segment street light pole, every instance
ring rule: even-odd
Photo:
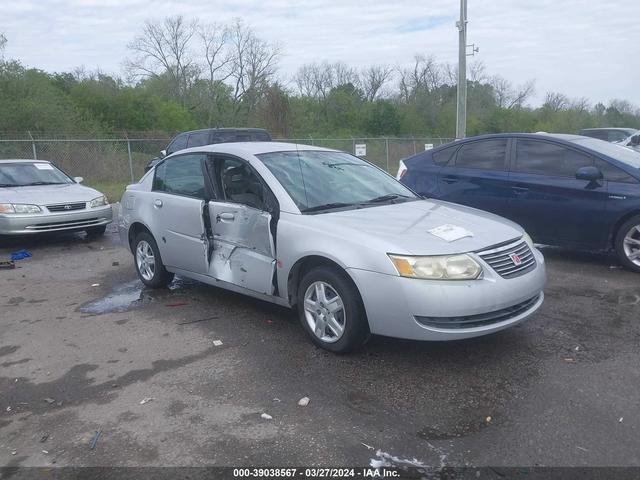
[[[458,70],[457,93],[457,115],[456,138],[460,139],[466,137],[466,114],[467,92],[466,70],[467,26],[467,0],[460,0],[460,19],[456,24],[459,31],[459,57]]]

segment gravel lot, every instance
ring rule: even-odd
[[[34,257],[20,261],[16,270],[0,270],[0,466],[273,465],[368,465],[372,459],[412,459],[429,465],[640,466],[640,276],[614,267],[614,259],[545,248],[549,278],[546,302],[539,314],[523,325],[489,337],[454,343],[422,343],[375,337],[358,353],[340,357],[317,349],[306,338],[292,311],[179,278],[169,290],[147,292],[137,280],[130,253],[119,246],[112,229],[103,239],[88,241],[81,235],[15,241],[0,248],[0,258],[20,248],[29,248]],[[102,432],[93,449],[89,448],[97,430]],[[308,406],[298,406],[300,397],[310,398]]]

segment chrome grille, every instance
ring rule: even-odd
[[[51,212],[63,212],[68,211],[81,210],[86,208],[86,202],[79,202],[77,203],[69,203],[63,204],[47,205],[46,208]]]
[[[499,274],[504,278],[513,278],[524,274],[534,269],[536,265],[536,261],[533,253],[525,241],[518,241],[509,244],[483,251],[477,252],[479,256]]]

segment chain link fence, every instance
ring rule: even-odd
[[[170,137],[137,135],[129,137],[82,138],[78,136],[36,136],[26,135],[0,135],[0,159],[41,159],[51,161],[70,175],[83,177],[87,185],[92,186],[104,192],[113,199],[119,198],[126,184],[134,182],[143,175],[145,165],[169,144]],[[446,138],[414,137],[408,138],[312,138],[276,139],[279,141],[320,146],[358,154],[392,174],[396,174],[400,160],[422,151],[431,146],[436,146],[453,140]],[[365,154],[361,151],[363,144],[366,150]]]

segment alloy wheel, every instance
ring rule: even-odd
[[[631,228],[627,233],[624,238],[623,243],[624,252],[626,256],[630,261],[636,265],[640,266],[640,225],[636,225]]]
[[[138,244],[136,250],[136,263],[141,276],[146,280],[150,281],[154,278],[155,272],[155,258],[153,250],[150,244],[146,240],[141,240]]]
[[[320,340],[327,343],[332,343],[336,342],[343,336],[346,324],[346,312],[343,300],[334,288],[328,283],[321,281],[317,281],[308,286],[304,296],[304,314],[309,327],[316,337]]]

